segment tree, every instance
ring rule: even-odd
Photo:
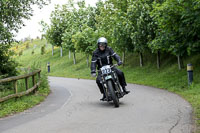
[[[0,31],[1,29],[0,36],[0,44],[10,43],[13,41],[14,33],[18,32],[18,31],[24,24],[23,19],[31,19],[29,18],[33,15],[33,11],[31,5],[38,5],[41,9],[43,5],[48,4],[46,3],[50,0],[25,0],[21,1],[11,0],[1,0],[0,3],[1,6],[0,11]]]
[[[77,3],[79,4],[78,5],[79,9],[76,9],[73,2],[70,2],[70,7],[65,7],[65,15],[64,20],[67,26],[66,26],[65,30],[62,35],[62,43],[68,50],[73,52],[73,56],[74,64],[76,64],[76,58],[75,54],[76,50],[74,42],[72,40],[73,35],[74,35],[78,32],[80,32],[82,27],[84,23],[87,23],[87,16],[86,12],[85,1],[81,1]]]
[[[195,53],[199,52],[200,42],[200,15],[199,17],[200,9],[200,4],[199,0],[190,0],[186,1],[182,0],[141,0],[108,0],[104,2],[100,0],[97,2],[96,7],[85,7],[85,1],[79,1],[76,6],[72,0],[70,0],[68,4],[58,8],[52,14],[52,22],[47,31],[47,36],[53,45],[61,45],[69,50],[74,52],[74,64],[75,62],[75,54],[76,50],[86,53],[92,51],[95,47],[96,42],[94,41],[103,36],[107,38],[109,45],[121,52],[123,52],[123,62],[125,59],[125,51],[138,52],[140,56],[140,66],[143,66],[143,52],[150,51],[153,53],[157,53],[157,65],[160,69],[160,52],[167,52],[177,56],[179,64],[179,68],[181,68],[181,57]]]
[[[154,3],[154,9],[152,13],[152,15],[156,21],[158,25],[158,31],[157,31],[155,40],[154,40],[151,48],[156,49],[160,48],[176,56],[177,56],[179,69],[183,68],[183,66],[182,57],[194,51],[197,52],[199,47],[200,47],[199,42],[199,37],[200,39],[199,32],[200,28],[199,17],[199,13],[200,3],[196,0],[182,1],[170,0],[166,0],[166,1],[160,4],[161,3]],[[156,46],[156,42],[160,44],[160,46]]]
[[[16,69],[15,71],[16,64],[12,60],[8,51],[8,50],[11,46],[11,44],[14,40],[13,37],[24,24],[23,20],[26,19],[30,19],[31,15],[32,17],[33,11],[31,5],[38,5],[41,9],[43,5],[47,4],[49,0],[25,0],[21,1],[11,0],[1,0],[0,3],[1,8],[0,9],[0,54],[0,75],[5,74],[9,75],[7,76],[16,75]]]
[[[89,37],[92,37],[92,31],[94,31],[95,27],[95,12],[94,14],[95,8],[91,7],[86,7],[84,1],[81,1],[77,3],[79,8],[77,10],[74,6],[72,2],[70,5],[71,5],[71,8],[65,11],[66,16],[65,17],[64,19],[68,26],[66,27],[65,31],[62,36],[62,43],[69,51],[73,51],[74,55],[74,64],[76,63],[75,58],[75,53],[76,49],[83,52],[84,51],[85,51],[82,47],[82,45],[88,44],[86,45],[91,45],[91,42]],[[89,54],[87,56],[87,61],[88,63]],[[85,32],[87,30],[91,33],[85,33]],[[89,40],[89,44],[88,42]],[[80,48],[79,46],[80,44]],[[83,37],[85,38],[82,38]]]
[[[113,42],[116,49],[118,49],[118,51],[123,52],[122,60],[123,62],[123,66],[125,63],[125,52],[128,51],[133,51],[134,48],[132,44],[132,40],[130,34],[131,36],[131,31],[130,22],[127,15],[127,11],[129,3],[127,0],[122,1],[118,0],[110,0],[108,3],[112,5],[110,9],[112,13],[111,12],[113,19],[114,23],[112,28],[113,30],[112,34],[114,38],[113,37]],[[115,7],[114,9],[112,8],[113,6]]]
[[[84,25],[82,29],[82,32],[78,32],[74,35],[72,37],[72,41],[75,45],[75,48],[79,51],[85,53],[87,57],[87,66],[89,66],[89,55],[92,55],[92,51],[96,48],[96,42],[97,34],[92,28],[87,26],[88,25]]]
[[[51,25],[48,27],[50,27],[47,31],[47,35],[46,35],[48,39],[48,40],[53,46],[57,46],[61,48],[61,58],[62,56],[62,46],[63,48],[62,41],[62,35],[65,31],[67,27],[67,23],[64,19],[66,15],[67,10],[67,6],[65,5],[64,4],[61,8],[58,4],[55,8],[55,12],[54,10],[51,14]]]
[[[139,0],[137,1],[131,0],[130,5],[128,8],[128,10],[127,14],[128,18],[131,23],[130,24],[132,28],[131,35],[132,43],[134,46],[134,50],[137,52],[139,52],[140,58],[140,66],[143,66],[143,52],[148,49],[148,43],[152,41],[155,37],[155,33],[154,29],[155,25],[153,20],[151,16],[150,17],[150,12],[153,10],[152,5],[153,0]]]

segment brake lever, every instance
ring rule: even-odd
[[[111,68],[118,66],[118,64],[113,64],[115,65],[111,66]]]

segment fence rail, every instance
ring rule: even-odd
[[[3,83],[9,82],[13,82],[15,94],[13,94],[0,98],[0,103],[10,99],[13,98],[17,98],[28,94],[34,91],[35,93],[36,91],[36,90],[40,84],[41,83],[40,78],[40,74],[41,70],[37,70],[33,72],[31,72],[31,73],[19,76],[15,76],[3,79],[0,79],[0,84]],[[21,79],[25,79],[25,81],[26,91],[18,93],[17,81]],[[28,82],[29,77],[32,77],[32,87],[30,88],[29,89]],[[36,84],[35,80],[35,76],[38,75],[38,81]]]

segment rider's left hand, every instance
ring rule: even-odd
[[[96,77],[96,73],[91,73],[92,78],[93,77]]]

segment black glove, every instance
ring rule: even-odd
[[[119,61],[118,63],[118,67],[119,66],[123,64],[122,61]]]
[[[96,77],[96,72],[94,73],[95,72],[91,73],[92,78],[93,77]]]
[[[92,70],[94,71],[91,71],[91,75],[92,77],[96,77],[96,71]]]

